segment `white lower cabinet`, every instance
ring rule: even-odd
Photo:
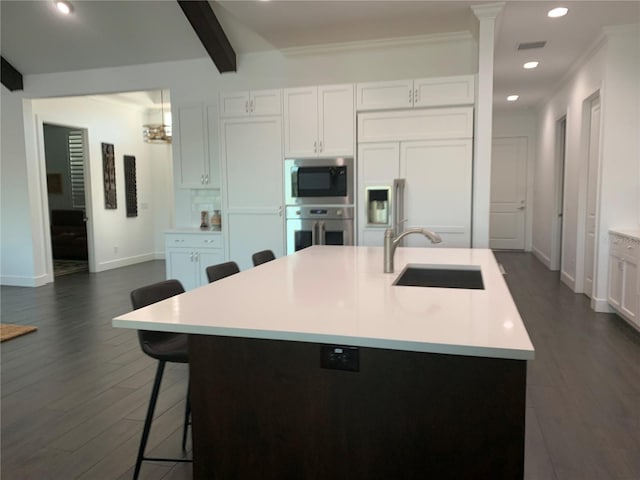
[[[610,232],[610,247],[608,289],[608,302],[619,314],[640,329],[640,287],[638,267],[640,263],[640,231],[637,235],[623,234],[616,232]]]
[[[169,233],[165,234],[166,260],[166,279],[178,279],[187,291],[208,283],[205,270],[207,266],[218,264],[223,262],[225,258],[224,253],[223,236],[219,233],[195,231],[191,232]]]

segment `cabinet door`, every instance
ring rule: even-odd
[[[206,285],[209,282],[206,274],[206,269],[208,266],[220,264],[224,261],[224,254],[222,250],[218,249],[201,249],[197,251],[198,260],[197,265],[198,272],[197,273],[198,286]]]
[[[208,186],[211,188],[220,188],[221,182],[220,151],[218,120],[218,110],[215,106],[211,105],[207,107],[208,127],[208,151],[209,165]]]
[[[284,226],[282,212],[273,212],[265,209],[264,211],[242,212],[229,213],[227,223],[229,251],[229,259],[238,263],[241,270],[245,270],[253,267],[251,258],[254,253],[270,248],[278,258],[284,255]]]
[[[459,140],[405,142],[401,144],[400,163],[400,176],[406,179],[405,190],[405,215],[408,220],[406,226],[419,226],[431,229],[442,235],[444,241],[436,246],[447,247],[470,247],[472,168],[472,140]],[[425,246],[426,239],[413,235],[406,238],[405,246]]]
[[[226,92],[220,93],[219,100],[220,108],[220,117],[239,116],[248,116],[250,113],[250,100],[248,91],[242,91],[238,92]]]
[[[207,150],[208,150],[206,118],[203,105],[177,107],[177,121],[174,127],[175,136],[174,149],[176,156],[176,169],[178,186],[184,188],[198,188],[207,187],[209,171]]]
[[[316,87],[306,87],[307,88],[284,89],[284,150],[286,158],[318,157],[318,103]]]
[[[636,323],[638,322],[638,273],[637,265],[628,261],[624,261],[624,267],[622,289],[622,299],[620,308],[627,317],[630,320]]]
[[[283,197],[282,133],[282,123],[280,117],[256,117],[243,119],[222,119],[223,164],[225,169],[227,182],[226,195],[227,215],[224,228],[228,233],[227,240],[229,259],[235,261],[244,268],[251,266],[251,255],[259,250],[272,249],[276,255],[282,255],[284,244],[284,238],[282,208]]]
[[[181,282],[185,290],[190,290],[198,286],[196,276],[196,257],[193,249],[172,248],[166,250],[167,274],[167,279],[176,279]]]
[[[252,115],[280,115],[282,110],[281,103],[281,90],[276,89],[274,90],[269,90],[251,91],[249,99],[249,110]]]
[[[358,83],[356,86],[357,97],[356,102],[356,108],[358,111],[371,110],[378,110],[400,108],[410,108],[413,104],[413,80],[400,80],[397,81]]]
[[[438,106],[447,105],[469,105],[474,103],[475,94],[474,79],[473,75],[466,76],[444,77],[421,79],[414,80],[414,107]]]
[[[370,183],[372,184],[389,185],[393,184],[393,179],[400,177],[400,144],[397,142],[385,142],[381,143],[360,144],[358,147],[358,174],[359,184]]]
[[[252,208],[267,208],[276,209],[282,206],[283,196],[283,173],[281,139],[282,126],[280,117],[257,117],[241,119],[222,119],[222,145],[227,184],[226,195],[228,210]]]
[[[451,107],[447,108],[436,108],[395,111],[369,112],[358,115],[358,143],[368,142],[389,141],[439,140],[469,138],[473,138],[473,107]]]
[[[354,149],[354,101],[353,84],[346,85],[335,85],[318,87],[319,127],[319,137],[318,152],[320,156],[328,156],[353,155]]]
[[[610,256],[609,259],[608,292],[608,302],[615,308],[619,310],[622,302],[622,285],[624,264],[623,260],[615,256]]]

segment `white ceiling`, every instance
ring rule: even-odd
[[[2,1],[0,5],[0,47],[2,55],[24,75],[159,62],[206,57],[206,53],[176,1],[102,1],[96,0],[72,1],[75,10],[69,18],[58,15],[51,1]],[[211,3],[237,54],[267,50],[447,32],[468,31],[477,36],[478,23],[469,6],[489,3],[476,1],[404,1],[400,0],[354,1],[319,1],[315,0],[259,1],[225,0]],[[624,1],[507,1],[497,26],[495,58],[494,103],[497,108],[532,107],[554,89],[570,68],[600,38],[603,26],[640,23],[640,0]],[[569,15],[559,19],[547,19],[546,11],[559,4],[570,8]],[[520,42],[547,41],[545,48],[525,52],[516,50]],[[522,63],[534,59],[541,65],[533,71],[522,70]],[[511,93],[521,94],[518,103],[508,105],[504,98]]]

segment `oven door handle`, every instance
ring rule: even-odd
[[[318,226],[318,222],[316,220],[313,224],[312,229],[312,238],[311,245],[316,245],[317,243],[318,234],[317,230]]]
[[[319,240],[318,245],[325,245],[325,222],[321,221],[320,220],[318,229],[319,233]]]

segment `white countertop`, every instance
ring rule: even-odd
[[[356,247],[314,246],[172,298],[117,317],[112,321],[115,327],[254,338],[274,339],[449,354],[518,359],[534,359],[534,349],[492,252],[485,249],[398,248],[395,257],[395,273],[383,274],[383,251],[381,247]],[[485,290],[392,286],[393,282],[407,263],[455,265],[476,265],[481,267]]]
[[[628,228],[613,228],[608,231],[612,233],[628,237],[636,240],[640,240],[640,229]]]

